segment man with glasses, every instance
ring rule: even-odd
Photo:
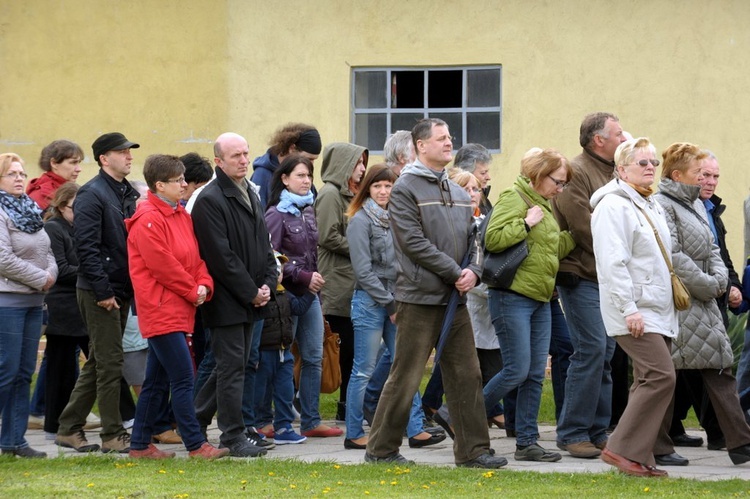
[[[589,200],[594,192],[612,179],[614,170],[614,154],[619,144],[626,140],[618,118],[610,113],[598,112],[587,115],[582,121],[579,139],[583,151],[570,162],[576,173],[567,188],[552,201],[553,211],[562,230],[571,230],[577,247],[560,263],[557,282],[557,288],[562,301],[574,350],[571,356],[565,388],[565,398],[557,429],[557,446],[576,458],[597,458],[606,444],[612,409],[612,382],[610,362],[615,348],[615,341],[607,336],[599,306],[599,293],[590,223],[592,210]]]
[[[86,452],[99,450],[98,445],[88,443],[83,429],[94,402],[98,399],[102,428],[100,434],[103,452],[129,453],[130,437],[123,426],[120,411],[120,388],[123,360],[122,340],[133,291],[128,269],[127,236],[124,220],[133,215],[138,194],[126,180],[133,160],[130,150],[141,146],[130,141],[120,132],[103,134],[92,143],[93,155],[100,167],[99,174],[83,186],[76,195],[74,228],[76,249],[79,261],[77,287],[78,304],[90,338],[89,356],[81,372],[68,404],[59,418],[59,428],[55,441],[58,445]]]

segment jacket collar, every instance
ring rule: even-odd
[[[252,206],[248,206],[242,194],[239,190],[243,188],[242,186],[229,177],[219,166],[215,167],[216,181],[218,185],[221,189],[224,196],[228,198],[235,198],[240,205],[252,216],[254,211],[257,212],[260,210],[260,206],[255,203],[254,198],[255,194],[248,183],[247,179],[243,179],[245,189],[247,189],[249,198]]]

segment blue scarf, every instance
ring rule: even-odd
[[[389,212],[381,207],[369,196],[362,207],[362,208],[375,225],[378,225],[387,229],[390,227],[389,220]]]
[[[37,232],[43,228],[43,223],[41,215],[42,211],[38,206],[27,194],[23,194],[18,198],[0,189],[0,204],[15,226],[20,230],[26,233],[32,234]]]
[[[308,195],[302,196],[292,193],[286,189],[281,191],[279,203],[277,205],[278,212],[289,213],[299,217],[301,213],[300,208],[304,209],[305,207],[313,204],[314,198],[312,191],[308,192]]]

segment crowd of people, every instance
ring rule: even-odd
[[[42,416],[47,438],[76,451],[128,453],[133,458],[166,459],[174,456],[153,443],[182,443],[192,458],[260,457],[277,445],[302,444],[309,438],[344,437],[344,449],[364,449],[366,462],[409,463],[399,452],[405,434],[414,449],[452,439],[456,466],[500,469],[508,460],[491,450],[488,427],[496,426],[516,440],[516,461],[556,462],[564,456],[539,445],[538,417],[547,362],[551,356],[558,448],[576,458],[600,458],[624,473],[644,477],[667,476],[658,466],[688,466],[675,447],[703,445],[703,438],[687,435],[682,424],[691,406],[707,432],[709,450],[726,450],[734,465],[750,462],[750,329],[747,333],[736,382],[727,330],[730,315],[750,310],[750,265],[741,281],[727,250],[722,200],[715,194],[720,168],[715,154],[688,142],[674,142],[660,155],[647,137],[631,138],[612,113],[587,114],[580,127],[581,154],[569,160],[553,148],[533,148],[524,155],[516,180],[493,199],[489,193],[491,153],[479,144],[465,144],[455,155],[448,125],[438,118],[421,119],[411,131],[397,131],[384,144],[385,163],[369,166],[369,150],[349,142],[324,145],[314,126],[293,122],[276,130],[267,152],[251,163],[247,139],[235,133],[223,133],[214,142],[213,163],[196,152],[181,157],[154,153],[144,160],[142,193],[128,178],[137,144],[118,132],[100,135],[91,146],[100,172],[83,186],[76,184],[84,154],[76,143],[58,139],[43,149],[38,163],[44,174],[28,183],[24,160],[12,152],[0,155],[0,450],[23,458],[46,457],[24,439],[30,417]],[[324,423],[319,410],[325,323],[339,335],[341,380],[336,417],[346,428]],[[525,242],[528,251],[508,285],[481,282],[484,259]],[[33,401],[29,392],[44,323],[47,342]],[[436,347],[440,355],[424,394],[418,392],[424,369]],[[208,442],[206,430],[215,417],[221,434],[218,448]],[[85,431],[100,424],[101,444],[89,443]],[[689,297],[689,306],[675,306],[675,285]],[[314,186],[314,162],[321,156],[321,186]],[[612,390],[627,383],[633,366],[630,391]],[[99,418],[90,414],[97,401]]]

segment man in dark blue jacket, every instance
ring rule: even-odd
[[[202,306],[203,322],[211,331],[210,345],[216,361],[216,368],[196,396],[195,404],[199,422],[204,426],[210,421],[216,407],[222,445],[230,449],[230,455],[237,457],[255,457],[265,454],[266,450],[250,442],[246,436],[242,410],[243,390],[246,368],[251,349],[254,323],[261,318],[259,311],[270,299],[271,289],[276,287],[277,270],[260,200],[246,179],[249,162],[249,149],[246,139],[234,133],[225,133],[218,137],[214,146],[216,179],[208,184],[197,199],[191,215],[202,258],[206,263],[215,285],[213,299]]]
[[[122,133],[103,134],[92,143],[93,154],[101,168],[99,174],[80,189],[74,203],[75,221],[74,227],[76,249],[79,261],[77,288],[77,299],[90,339],[89,356],[81,372],[69,402],[60,417],[56,444],[83,452],[98,450],[99,446],[87,443],[83,428],[94,401],[98,399],[102,428],[100,434],[103,452],[129,452],[130,437],[123,426],[120,414],[120,387],[123,359],[122,339],[133,294],[128,268],[127,249],[127,234],[123,220],[133,215],[138,194],[125,178],[130,172],[132,160],[131,149],[140,147],[138,143],[129,142]]]

